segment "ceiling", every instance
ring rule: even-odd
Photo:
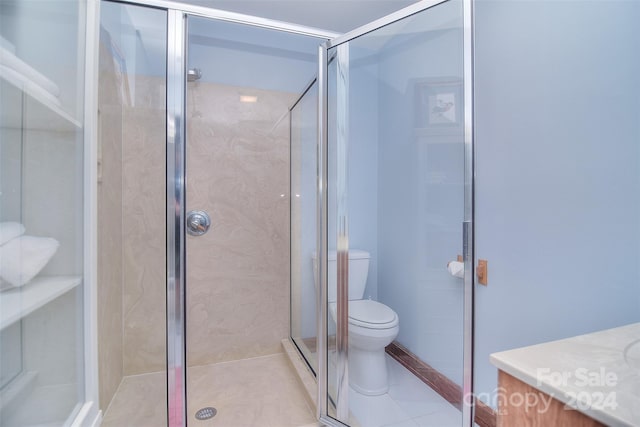
[[[179,2],[219,9],[278,20],[343,33],[351,30],[416,2],[416,0],[176,0]]]

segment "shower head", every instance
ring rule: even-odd
[[[199,80],[202,76],[202,71],[198,68],[191,68],[193,69],[188,69],[187,74],[187,78],[188,82],[191,82]]]

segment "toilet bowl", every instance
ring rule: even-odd
[[[399,319],[396,313],[389,307],[379,302],[363,298],[367,279],[370,256],[368,252],[360,250],[349,250],[349,274],[348,337],[349,385],[357,392],[366,395],[379,395],[388,392],[388,376],[385,355],[385,347],[395,339],[399,331]],[[337,292],[337,274],[336,251],[329,251],[328,258],[328,297],[330,317],[335,323],[337,310],[336,296]],[[317,261],[314,255],[313,260],[314,269],[317,269]]]
[[[353,300],[349,302],[348,347],[349,373],[349,384],[356,391],[362,394],[371,396],[385,394],[388,390],[388,375],[385,357],[385,347],[395,339],[399,331],[399,322],[397,314],[386,305],[372,300]],[[336,319],[337,303],[330,303],[329,307],[332,319]]]

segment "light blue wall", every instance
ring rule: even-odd
[[[395,310],[400,319],[400,330],[397,340],[424,361],[457,383],[462,383],[462,281],[447,274],[446,264],[462,252],[462,243],[464,156],[461,124],[437,135],[416,122],[416,98],[420,83],[462,82],[462,37],[459,2],[449,2],[415,18],[415,32],[398,35],[389,41],[379,56],[380,93],[379,132],[379,177],[378,224],[380,260],[378,267],[380,300]]]
[[[640,4],[629,2],[592,2],[577,8],[566,2],[479,1],[476,11],[476,162],[476,257],[489,260],[489,287],[477,286],[476,315],[476,391],[492,391],[496,386],[496,370],[488,362],[489,353],[602,329],[640,320],[640,102],[637,98],[640,63],[634,54],[640,46],[640,31],[634,26],[640,16]],[[400,36],[390,40],[378,58],[378,242],[378,298],[399,313],[401,325],[398,341],[427,362],[459,383],[461,376],[462,334],[462,297],[457,280],[446,275],[443,265],[461,251],[462,189],[462,148],[430,136],[422,140],[413,134],[413,80],[419,78],[461,77],[461,32],[440,25],[424,26],[435,29],[421,40]],[[362,161],[352,155],[349,167],[362,168]],[[352,225],[357,216],[350,212]]]
[[[397,340],[435,368],[461,383],[462,367],[462,282],[448,275],[445,264],[461,252],[461,226],[463,210],[463,167],[462,126],[455,126],[442,136],[417,134],[415,116],[417,84],[426,82],[462,82],[460,2],[455,1],[422,15],[353,41],[349,47],[348,192],[349,248],[365,249],[372,254],[365,297],[380,300],[396,311],[400,318],[400,332]],[[335,79],[336,60],[330,66],[329,134],[330,138],[329,177],[335,177]],[[335,188],[329,183],[330,241],[335,241],[332,217],[335,213]]]
[[[377,223],[378,185],[378,132],[377,121],[379,105],[377,81],[378,77],[377,63],[370,61],[370,52],[353,46],[350,50],[349,109],[349,143],[348,196],[349,233],[349,247],[353,249],[363,249],[371,254],[367,283],[363,297],[378,300],[378,266],[379,260]]]
[[[489,364],[490,353],[613,327],[640,320],[640,58],[640,3],[633,1],[556,2],[546,1],[477,1],[476,6],[476,237],[476,256],[489,261],[489,286],[477,288],[476,304],[475,375],[477,392],[490,392],[496,388],[496,369]]]
[[[188,68],[201,68],[203,75],[201,81],[295,93],[301,93],[317,72],[317,50],[323,39],[287,33],[239,24],[200,18],[190,18],[189,26]]]
[[[357,59],[367,57],[368,53],[356,48],[350,51],[350,58],[356,61],[356,66],[350,69],[349,90],[349,127],[348,156],[350,160],[348,178],[349,245],[353,249],[362,249],[371,253],[369,273],[364,298],[377,299],[377,158],[377,125],[378,109],[377,86],[377,67],[368,62],[358,64]],[[302,173],[300,180],[303,186],[301,205],[302,216],[301,225],[302,269],[301,273],[302,293],[302,322],[301,333],[303,337],[316,336],[316,322],[311,316],[315,315],[315,291],[312,272],[311,254],[316,250],[315,220],[317,208],[315,198],[309,198],[309,194],[315,195],[317,124],[317,93],[306,95],[294,111],[302,124],[303,131],[301,135],[303,147],[301,155]],[[336,196],[336,185],[335,176],[330,173],[329,192],[329,211],[330,219],[329,242],[330,250],[335,250],[336,232],[335,228]],[[329,120],[330,149],[329,162],[329,171],[335,171],[336,162],[335,143],[335,90],[331,90],[329,101],[330,111],[334,113]],[[317,92],[317,85],[312,89]]]
[[[366,286],[363,298],[378,299],[377,266],[378,262],[377,233],[377,186],[378,132],[377,128],[378,110],[377,64],[369,49],[351,45],[348,49],[348,132],[347,212],[349,227],[349,249],[367,250],[371,256]],[[336,72],[338,59],[329,64],[328,88],[329,94],[328,103],[329,107],[328,128],[329,147],[328,162],[329,174],[328,187],[328,243],[330,250],[335,250],[336,244],[337,184],[336,180],[337,154],[337,101]],[[331,49],[328,54],[332,55],[336,49]]]
[[[140,97],[136,92],[139,86],[137,80],[142,77],[153,77],[159,79],[166,79],[166,27],[157,23],[166,20],[166,12],[158,9],[152,9],[140,6],[126,5],[106,1],[101,4],[100,14],[101,35],[100,33],[101,43],[106,44],[128,83],[123,95],[128,95],[129,99],[125,101],[128,105],[135,106]]]
[[[239,24],[196,17],[191,17],[188,21],[188,37],[187,60],[188,68],[200,68],[203,74],[200,81],[296,93],[300,93],[317,73],[317,47],[325,40],[312,37],[297,35]],[[134,7],[118,8],[107,2],[102,5],[103,25],[121,49],[128,65],[133,64],[138,75],[164,77],[165,64],[164,43],[159,43],[160,35],[154,30],[157,26],[149,22],[150,14],[144,8]],[[108,23],[116,22],[120,25],[115,32]],[[149,31],[141,32],[137,29],[141,27]]]

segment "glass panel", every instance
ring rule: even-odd
[[[78,122],[82,121],[84,104],[84,81],[85,15],[86,1],[78,0],[3,0],[0,4],[0,46],[3,66],[0,73],[4,81],[23,88],[33,98],[55,109],[59,109]]]
[[[291,111],[291,255],[291,336],[313,371],[317,375],[317,350],[316,346],[317,324],[316,312],[317,296],[316,272],[318,267],[315,255],[317,240],[317,155],[318,93],[317,82],[313,84]]]
[[[85,3],[81,1],[7,1],[0,2],[0,339],[0,424],[14,426],[71,424],[84,400],[83,228],[84,224],[83,191],[84,145],[82,123],[84,101],[84,61]]]
[[[337,226],[348,210],[349,284],[348,353],[349,403],[350,420],[338,409],[338,419],[365,427],[383,424],[397,424],[410,420],[424,426],[459,425],[463,422],[458,408],[462,402],[463,338],[463,280],[448,273],[447,264],[462,253],[462,224],[464,212],[463,51],[462,1],[451,0],[376,30],[329,50],[329,58],[336,57],[329,65],[329,240],[329,253],[342,244]],[[413,364],[437,371],[444,379],[432,389],[389,355],[400,354]],[[329,348],[329,395],[337,391],[331,379],[340,377],[339,366]],[[329,329],[336,327],[335,301],[329,284]],[[329,276],[335,275],[335,262],[329,254]],[[446,398],[440,395],[443,386],[455,391]],[[380,405],[381,395],[392,407]]]
[[[316,73],[318,39],[240,24],[188,17],[188,68],[193,77],[187,84],[186,211],[206,211],[212,222],[206,234],[186,237],[187,398],[189,423],[200,408],[213,406],[219,411],[214,421],[222,425],[248,426],[268,424],[293,427],[313,422],[315,417],[309,409],[282,351],[282,340],[289,338],[290,288],[290,222],[289,177],[290,109]],[[312,268],[311,253],[303,263],[309,275]]]
[[[347,219],[348,203],[347,198],[347,161],[349,119],[349,59],[350,47],[348,43],[329,51],[330,63],[328,67],[328,103],[329,107],[328,126],[328,184],[327,188],[328,202],[328,264],[327,281],[328,339],[327,351],[328,375],[329,413],[344,422],[348,423],[348,413],[336,411],[337,408],[348,409],[348,366],[345,352],[339,350],[345,343],[339,339],[345,335],[338,332],[341,322],[336,322],[339,311],[338,303],[340,272],[343,266],[339,260],[341,252],[349,249],[344,227]]]
[[[104,1],[101,5],[101,24],[99,54],[98,223],[98,309],[100,408],[105,412],[102,427],[118,427],[122,425],[167,425],[166,346],[166,183],[166,61],[167,13],[161,10]]]

